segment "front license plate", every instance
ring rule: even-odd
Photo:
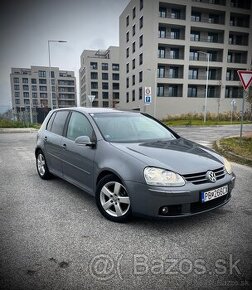
[[[227,185],[210,191],[205,192],[201,192],[201,199],[202,203],[215,199],[227,194],[228,192],[228,187]]]

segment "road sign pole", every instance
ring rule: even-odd
[[[243,125],[244,111],[245,99],[246,93],[247,93],[245,89],[243,92],[242,108],[241,114],[241,118],[240,133],[240,145],[242,141]]]

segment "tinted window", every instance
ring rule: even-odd
[[[53,121],[53,123],[50,131],[56,134],[61,135],[63,134],[63,131],[66,119],[69,112],[67,111],[58,111],[57,113],[56,111],[56,115]]]
[[[75,140],[77,137],[82,136],[88,136],[92,141],[93,137],[93,129],[87,118],[82,114],[77,112],[73,112],[70,119],[67,131],[67,135],[66,137],[72,140]]]

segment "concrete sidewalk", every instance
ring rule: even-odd
[[[31,128],[0,128],[0,133],[31,133],[39,131],[37,130],[39,129]]]

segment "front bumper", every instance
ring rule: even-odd
[[[179,217],[193,215],[208,211],[224,205],[231,199],[231,192],[235,184],[235,174],[229,175],[227,174],[224,178],[214,183],[209,183],[201,185],[194,185],[188,182],[185,186],[179,187],[163,187],[149,186],[145,184],[129,181],[125,182],[128,192],[130,196],[132,212],[135,215],[154,217],[158,218]],[[228,185],[228,194],[204,203],[201,202],[201,192],[210,190],[221,187],[227,185]],[[168,213],[163,213],[162,209],[165,207],[168,209]]]

